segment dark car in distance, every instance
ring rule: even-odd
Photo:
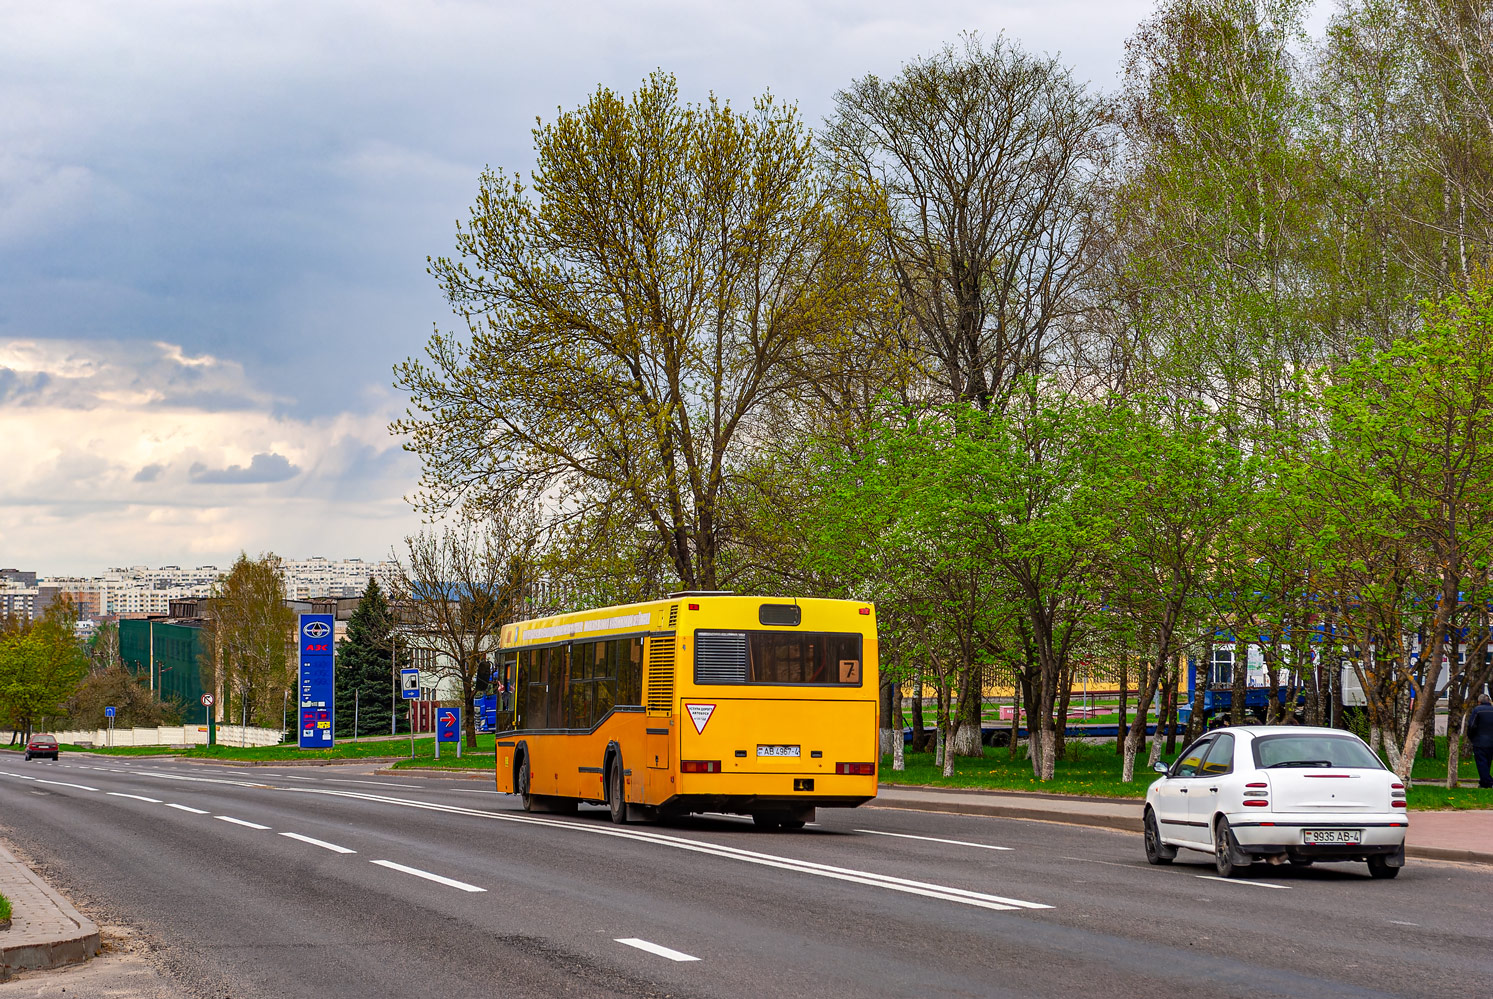
[[[28,762],[35,757],[48,757],[54,761],[59,758],[59,746],[56,738],[52,735],[44,733],[37,733],[32,736],[27,744],[24,758]]]

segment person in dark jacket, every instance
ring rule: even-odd
[[[1493,701],[1487,692],[1479,696],[1477,705],[1468,716],[1466,728],[1468,740],[1471,744],[1479,776],[1479,787],[1484,788],[1493,788]]]

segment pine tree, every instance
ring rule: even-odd
[[[357,735],[389,734],[392,705],[394,664],[391,660],[393,622],[390,607],[376,579],[371,579],[349,621],[346,636],[338,642],[336,666],[336,731],[339,738],[353,736],[356,704]]]

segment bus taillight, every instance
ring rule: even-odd
[[[837,763],[835,772],[840,775],[875,776],[875,763]]]
[[[696,760],[682,760],[679,765],[682,773],[721,773],[721,763],[717,760],[706,761]]]

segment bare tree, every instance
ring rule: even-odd
[[[1080,313],[1080,280],[1099,258],[1090,250],[1097,230],[1095,183],[1108,161],[1110,145],[1106,106],[1055,59],[1032,56],[1000,37],[988,46],[971,33],[933,56],[914,60],[892,81],[868,75],[838,94],[825,138],[829,158],[843,171],[884,191],[890,207],[883,232],[906,310],[912,317],[931,372],[954,398],[986,410],[1001,409],[1013,384],[1024,375],[1042,373],[1054,344]]]
[[[437,676],[451,679],[459,686],[464,714],[465,739],[470,746],[476,742],[474,702],[489,657],[493,654],[503,626],[517,618],[532,589],[536,534],[531,516],[477,523],[469,521],[437,531],[424,531],[404,539],[403,551],[393,552],[393,577],[389,581],[397,620],[414,631],[415,643],[435,652]]]

